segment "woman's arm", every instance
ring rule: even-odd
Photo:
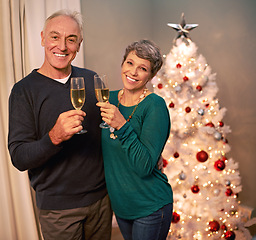
[[[170,129],[170,119],[168,110],[164,101],[162,98],[154,98],[154,102],[149,102],[146,107],[143,111],[141,123],[141,132],[140,136],[137,135],[131,123],[125,121],[121,128],[120,128],[114,132],[118,137],[116,140],[120,141],[122,148],[129,159],[131,168],[135,171],[142,177],[144,177],[151,174],[153,170],[156,166],[169,135]],[[105,118],[110,126],[115,127],[120,120],[118,120],[119,113],[121,114],[118,109],[114,108],[113,106],[114,112],[118,111],[118,114],[115,114],[116,118],[108,117],[107,113]],[[138,107],[136,111],[141,111]],[[113,119],[109,122],[109,118]],[[122,118],[125,120],[122,115]]]

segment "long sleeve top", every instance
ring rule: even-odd
[[[106,194],[106,190],[101,147],[101,134],[99,126],[101,120],[99,108],[95,105],[97,101],[95,96],[93,78],[94,72],[86,69],[72,67],[72,73],[68,81],[64,84],[56,81],[41,74],[34,70],[26,77],[14,85],[9,100],[9,125],[8,146],[12,162],[15,167],[21,171],[28,170],[29,177],[32,185],[36,192],[36,196],[37,206],[41,209],[48,209],[52,210],[61,209],[68,209],[86,206],[95,202]],[[86,96],[86,101],[82,109],[87,114],[83,122],[83,127],[89,132],[79,135],[76,134],[70,139],[57,146],[52,143],[49,136],[49,132],[53,127],[59,115],[64,112],[73,109],[70,98],[70,78],[76,76],[81,76],[85,78]]]
[[[108,192],[110,197],[112,207],[116,215],[125,219],[134,219],[149,215],[167,204],[173,201],[172,190],[167,178],[158,168],[157,163],[169,135],[170,129],[170,119],[168,110],[163,99],[156,94],[152,93],[145,98],[138,106],[133,115],[131,120],[114,133],[117,135],[117,139],[111,139],[109,130],[102,129],[102,144],[105,174]],[[127,119],[132,112],[135,106],[130,107],[126,107],[120,104],[119,109],[123,116]],[[118,101],[118,91],[110,92],[110,103],[117,105]]]

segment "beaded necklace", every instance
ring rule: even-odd
[[[148,90],[146,87],[143,91],[143,92],[140,96],[137,103],[134,108],[132,112],[129,116],[127,120],[125,121],[129,122],[132,118],[132,117],[136,110],[139,104],[146,96],[146,94]],[[120,92],[120,96],[118,102],[117,108],[119,109],[121,99],[122,99],[124,93],[124,89],[123,88]],[[114,134],[115,129],[111,127],[110,129],[111,135],[110,133],[110,138],[115,139],[118,137]]]
[[[143,92],[140,96],[137,103],[132,112],[126,121],[127,121],[129,122],[135,112],[137,108],[139,103],[146,97],[146,92],[149,90],[145,88]],[[119,109],[121,99],[122,99],[124,92],[123,88],[120,93],[120,96],[117,107]]]

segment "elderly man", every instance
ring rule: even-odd
[[[75,67],[71,64],[77,53],[83,40],[81,16],[77,13],[63,10],[55,13],[46,19],[45,25],[41,35],[41,44],[45,50],[45,57],[42,67],[34,70],[23,79],[14,85],[9,100],[9,130],[8,145],[13,165],[21,171],[28,170],[30,181],[36,193],[36,199],[42,232],[45,240],[52,239],[91,239],[95,240],[110,239],[112,212],[106,188],[101,149],[101,131],[99,127],[101,120],[99,109],[95,105],[97,101],[94,92],[93,77],[95,73],[91,70]],[[86,103],[81,110],[74,110],[70,100],[70,77],[84,77],[86,90]],[[83,128],[82,123],[89,132],[83,134],[75,134]]]

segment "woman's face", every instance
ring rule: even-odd
[[[148,81],[151,79],[151,65],[149,60],[146,60],[138,57],[135,53],[135,51],[131,51],[122,65],[121,71],[121,75],[124,86],[125,89],[134,91],[143,89]]]

